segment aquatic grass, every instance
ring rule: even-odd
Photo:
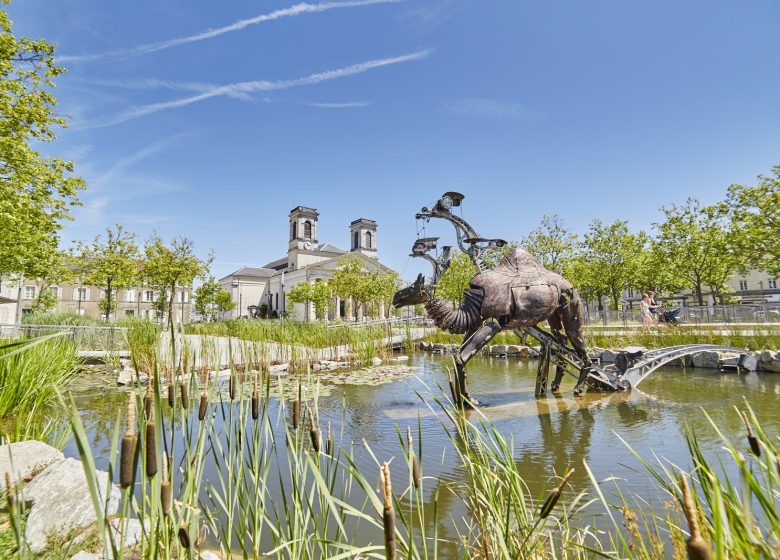
[[[41,410],[56,399],[56,391],[64,388],[78,372],[82,361],[76,355],[75,347],[63,336],[54,334],[36,338],[11,341],[0,341],[0,418],[12,415],[22,414],[34,410]]]

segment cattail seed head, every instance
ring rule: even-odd
[[[146,473],[149,478],[151,478],[156,475],[158,470],[156,450],[156,428],[153,415],[152,417],[151,415],[146,425],[146,437],[145,441],[146,445]]]
[[[686,542],[686,546],[689,560],[711,560],[712,554],[709,545],[703,538],[700,531],[698,523],[698,512],[686,477],[684,473],[679,472],[679,480],[681,489],[683,506],[683,511],[687,521],[690,535]]]
[[[185,410],[189,409],[190,403],[190,393],[187,389],[187,385],[183,379],[179,387],[181,391],[181,407]]]
[[[259,399],[256,388],[253,392],[251,399],[251,411],[253,420],[257,420],[259,415]]]
[[[236,385],[237,385],[236,381],[235,376],[231,370],[231,373],[229,379],[229,391],[230,401],[234,401],[236,397]]]
[[[206,414],[208,401],[208,397],[205,392],[201,394],[200,399],[198,415],[198,420],[203,421]]]
[[[145,418],[151,418],[151,411],[153,403],[153,387],[152,385],[154,377],[149,377],[147,381],[147,385],[146,392],[144,398],[144,402]]]
[[[547,518],[557,504],[559,500],[565,485],[575,470],[571,468],[564,476],[559,485],[554,488],[547,496],[540,509],[539,518],[543,519]]]
[[[326,455],[331,456],[332,452],[332,443],[331,424],[332,423],[328,422],[327,429],[326,445],[326,449],[325,451]]]
[[[179,528],[178,532],[178,536],[180,543],[183,548],[188,549],[191,547],[191,543],[188,531],[186,525],[182,524]]]
[[[294,429],[297,429],[299,427],[300,411],[300,400],[296,399],[293,403],[292,410],[292,424]]]
[[[135,394],[131,392],[129,396],[126,423],[126,431],[121,443],[120,460],[120,487],[124,489],[129,487],[132,483],[135,469],[135,459],[137,443],[136,426],[136,405]]]
[[[389,468],[389,463],[385,462],[380,468],[380,483],[383,495],[383,518],[384,540],[386,555],[386,559],[391,560],[396,560],[397,556],[396,547],[395,522],[395,518],[391,480]]]
[[[309,416],[310,424],[310,437],[313,449],[314,449],[315,453],[319,453],[321,448],[321,440],[319,430],[314,417],[310,408],[307,402],[307,412]]]
[[[171,485],[168,476],[168,458],[167,453],[164,452],[162,467],[162,480],[160,490],[162,513],[167,516],[171,507]]]
[[[412,471],[412,478],[415,489],[419,489],[421,485],[421,477],[419,463],[413,447],[413,441],[411,427],[407,426],[407,441]]]
[[[167,390],[167,396],[168,404],[172,409],[174,405],[175,395],[174,385],[171,377],[171,381],[168,383]]]
[[[747,431],[747,436],[750,448],[754,455],[759,458],[761,457],[761,450],[759,442],[757,438],[754,433],[746,412],[744,410],[741,415]]]

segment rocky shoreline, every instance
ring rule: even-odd
[[[690,367],[710,369],[722,369],[729,366],[735,366],[740,355],[734,352],[714,351],[704,351],[697,354],[677,359],[666,365],[673,367]],[[540,353],[540,346],[508,345],[489,345],[482,349],[482,355],[487,357],[509,359],[528,359],[537,358]],[[755,371],[780,373],[780,351],[774,350],[765,350],[755,353]],[[456,344],[435,343],[422,341],[417,344],[417,349],[426,352],[442,354],[455,354],[460,346]],[[617,354],[624,350],[619,348],[602,349],[597,347],[589,348],[589,354],[592,360],[602,363],[613,363]],[[632,351],[641,350],[647,352],[647,348],[631,348]]]

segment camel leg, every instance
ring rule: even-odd
[[[553,336],[561,345],[566,346],[566,336],[564,336],[562,332],[563,328],[563,323],[560,311],[556,311],[556,313],[549,318],[548,322],[551,328],[551,332]],[[559,392],[560,384],[565,372],[565,366],[562,360],[559,357],[556,361],[556,370],[554,379],[551,385],[551,391],[555,393]]]
[[[551,350],[549,344],[542,344],[540,351],[535,389],[535,397],[538,398],[545,396],[547,389],[547,381],[549,370]]]
[[[489,320],[484,323],[472,334],[465,339],[454,359],[455,363],[456,379],[457,399],[466,406],[471,406],[477,404],[476,400],[471,398],[467,389],[466,366],[467,362],[477,353],[493,338],[502,331],[502,327],[497,321]]]
[[[592,363],[587,351],[587,344],[582,329],[584,321],[584,314],[582,308],[582,303],[577,293],[573,292],[566,304],[562,306],[561,312],[561,316],[565,332],[574,349],[580,358],[582,363],[577,383],[574,390],[575,396],[579,396],[583,391],[592,365]]]

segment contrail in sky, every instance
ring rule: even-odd
[[[300,3],[289,7],[235,22],[225,26],[200,32],[195,34],[137,46],[132,48],[88,54],[72,55],[61,55],[57,57],[57,62],[88,62],[128,58],[147,54],[186,44],[193,43],[213,38],[228,33],[241,30],[251,26],[287,17],[292,17],[304,14],[324,12],[335,9],[368,6],[376,4],[397,3],[405,0],[349,0],[347,1],[327,2],[314,4],[306,3]]]
[[[371,60],[349,66],[310,75],[305,77],[288,80],[274,81],[247,81],[214,87],[198,94],[170,101],[155,103],[136,107],[101,122],[88,126],[88,128],[97,128],[117,124],[158,112],[182,107],[215,97],[224,96],[238,97],[242,94],[248,94],[265,91],[283,90],[295,87],[313,85],[323,82],[359,74],[375,68],[419,60],[428,56],[433,51],[426,49],[402,56]]]

